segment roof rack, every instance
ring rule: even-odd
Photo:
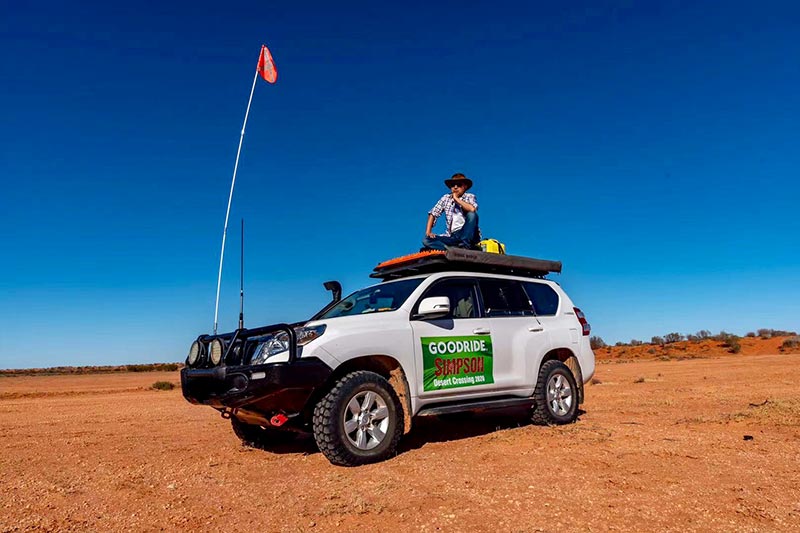
[[[476,272],[485,272],[518,275],[533,277],[542,277],[550,273],[560,273],[562,268],[562,262],[529,258],[518,256],[489,253],[481,251],[456,248],[448,248],[447,251],[428,251],[395,258],[381,263],[376,266],[370,277],[385,280],[396,279],[426,273],[430,273],[450,270]]]

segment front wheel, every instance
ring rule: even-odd
[[[545,361],[541,368],[534,394],[535,406],[532,418],[533,423],[542,425],[567,424],[575,421],[578,413],[578,403],[577,386],[574,376],[568,367],[558,360]]]
[[[342,377],[326,395],[315,406],[313,418],[313,435],[320,450],[331,463],[344,466],[355,466],[384,460],[393,454],[404,429],[403,410],[396,393],[387,380],[378,374],[367,371],[356,371]]]

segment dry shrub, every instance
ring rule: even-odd
[[[673,332],[666,335],[665,334],[664,341],[666,343],[673,343],[683,341],[685,337],[681,334],[676,332]]]
[[[747,411],[737,413],[731,416],[732,419],[737,420],[745,419],[775,426],[800,426],[800,399],[770,399],[760,404],[751,404]]]
[[[603,339],[601,337],[597,336],[593,336],[591,337],[590,338],[590,345],[591,349],[595,350],[596,349],[607,347],[607,345]]]
[[[740,338],[733,334],[721,331],[715,340],[721,341],[723,346],[729,348],[729,353],[738,353],[741,351]]]
[[[781,345],[780,348],[781,351],[788,351],[795,350],[800,348],[800,337],[790,337],[792,338],[785,339]]]
[[[172,390],[176,387],[173,383],[165,381],[156,381],[151,387],[152,389],[157,390]]]
[[[125,365],[125,370],[129,372],[141,372],[164,371],[173,371],[178,370],[180,366],[176,363],[156,363],[154,364],[137,364]]]

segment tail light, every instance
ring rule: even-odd
[[[585,315],[578,307],[573,307],[574,311],[582,327],[582,335],[586,336],[590,335],[591,330],[591,326],[586,319]]]

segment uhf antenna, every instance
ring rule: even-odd
[[[240,270],[240,308],[238,328],[243,329],[244,328],[243,313],[243,279],[244,267],[243,269],[244,261],[244,221],[242,217],[241,222],[241,247]]]

